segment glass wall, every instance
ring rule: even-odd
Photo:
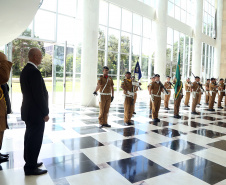
[[[204,0],[203,3],[203,30],[202,28],[203,33],[211,37],[215,37],[215,0]]]
[[[120,82],[124,77],[124,76],[127,71],[131,71],[133,74],[136,63],[139,62],[141,67],[142,73],[142,82],[143,86],[146,86],[151,75],[153,75],[154,57],[155,47],[155,43],[153,31],[153,22],[146,18],[109,3],[105,1],[100,1],[99,28],[98,47],[98,74],[101,75],[103,65],[107,65],[110,69],[110,74],[114,80],[115,87],[118,91],[120,88]]]
[[[205,82],[207,78],[216,77],[214,78],[219,78],[219,76],[213,76],[214,57],[214,47],[209,45],[205,43],[202,43],[202,57],[201,74],[201,81],[204,82]]]
[[[13,41],[13,54],[12,58],[14,63],[13,68],[13,84],[12,88],[14,93],[20,93],[20,89],[18,79],[21,71],[28,60],[27,55],[29,48],[34,47],[41,49],[43,56],[43,61],[39,68],[44,78],[48,90],[50,94],[50,102],[57,104],[62,104],[64,101],[63,95],[65,87],[66,96],[65,103],[70,104],[74,103],[76,100],[79,101],[78,97],[75,101],[71,98],[77,96],[80,91],[81,59],[82,31],[82,0],[69,0],[65,1],[61,0],[49,0],[44,2],[37,12],[33,20],[27,29],[23,32],[19,38]],[[64,66],[64,49],[65,41],[67,41],[66,58],[66,63]],[[64,76],[66,78],[66,82],[64,85]]]
[[[194,4],[194,0],[168,0],[168,15],[177,19],[182,22],[186,24],[191,25],[193,24],[194,13],[193,8]]]
[[[43,40],[51,42],[63,43],[66,41],[70,44],[74,45],[76,41],[76,30],[81,30],[81,16],[82,4],[82,0],[69,0],[65,1],[61,0],[47,0],[49,1],[44,1],[40,8],[37,12],[32,22],[25,32],[22,33],[22,36]]]
[[[192,54],[192,51],[193,39],[190,37],[170,28],[167,28],[167,47],[166,54],[167,58],[166,75],[169,76],[174,77],[176,72],[176,68],[178,61],[178,56],[180,51],[180,62],[181,66],[180,67],[182,76],[182,80],[184,80],[188,77],[191,76]]]
[[[50,99],[53,103],[62,104],[63,101],[62,96],[66,88],[66,97],[65,102],[68,104],[79,103],[79,98],[72,99],[80,96],[81,61],[82,45],[82,0],[45,0],[31,23],[21,36],[13,41],[11,47],[12,51],[13,69],[12,87],[14,93],[17,93],[16,100],[20,94],[19,77],[21,71],[28,60],[27,55],[29,48],[34,47],[40,48],[43,54],[43,63],[39,68],[44,78],[47,88],[50,93]],[[134,73],[135,66],[138,60],[141,66],[142,76],[141,81],[143,85],[143,89],[146,89],[148,82],[154,71],[155,45],[155,35],[154,31],[156,22],[126,9],[114,5],[104,0],[100,0],[99,13],[98,57],[98,63],[97,68],[98,76],[102,74],[102,66],[107,65],[110,69],[110,74],[114,80],[115,90],[120,91],[120,83],[127,71]],[[166,74],[174,78],[175,74],[179,51],[181,55],[181,72],[183,81],[187,77],[191,77],[192,51],[193,39],[186,35],[170,28],[167,29]],[[168,15],[173,17],[182,22],[191,26],[194,21],[194,13],[193,8],[195,0],[168,0]],[[214,35],[214,15],[215,13],[214,0],[204,0],[203,17],[203,33],[213,37]],[[202,73],[203,79],[211,76],[211,70],[213,63],[213,58],[214,48],[203,43],[202,58]],[[151,7],[156,7],[156,0],[138,0]],[[67,41],[66,54],[65,51],[65,41]],[[63,83],[66,77],[66,84]]]

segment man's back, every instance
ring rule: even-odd
[[[21,110],[21,114],[22,120],[26,121],[33,120],[38,120],[36,121],[42,120],[43,122],[43,118],[49,114],[48,103],[48,93],[46,89],[45,84],[42,77],[40,72],[36,67],[31,64],[27,64],[22,71],[20,77],[21,90],[23,95],[23,100]]]

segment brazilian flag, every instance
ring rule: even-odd
[[[181,82],[180,69],[180,51],[178,57],[178,62],[176,70],[176,83],[174,87],[175,92],[174,97],[175,100],[178,99],[179,96],[181,92],[183,85]]]

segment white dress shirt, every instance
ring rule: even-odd
[[[28,61],[27,63],[31,64],[37,68],[37,66],[32,62]]]

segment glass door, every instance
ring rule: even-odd
[[[54,51],[52,69],[52,97],[49,98],[52,99],[52,104],[64,105],[64,46],[58,45],[54,45]]]

